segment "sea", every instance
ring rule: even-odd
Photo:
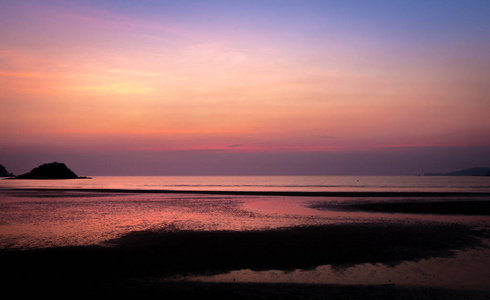
[[[56,180],[20,180],[0,179],[0,251],[28,251],[34,249],[98,246],[108,247],[135,233],[152,232],[190,232],[199,233],[222,232],[270,232],[290,228],[348,228],[373,228],[381,232],[392,226],[409,229],[400,233],[411,237],[410,228],[427,228],[427,233],[436,228],[451,228],[461,226],[477,233],[473,243],[465,244],[440,242],[446,249],[427,248],[422,256],[415,237],[407,245],[418,249],[417,255],[395,258],[389,261],[375,258],[353,260],[342,266],[342,260],[319,260],[318,266],[288,265],[287,271],[281,264],[255,266],[239,265],[205,275],[201,272],[162,276],[161,280],[215,282],[306,283],[325,284],[390,285],[490,291],[490,241],[488,237],[490,230],[490,177],[479,176],[224,176],[95,176],[88,179]],[[318,241],[328,243],[339,243],[348,238],[343,238],[339,241]],[[356,234],[347,239],[359,239]],[[457,241],[471,238],[465,235]]]
[[[315,192],[377,192],[406,191],[421,192],[425,191],[434,192],[490,192],[490,178],[485,176],[97,176],[87,180],[0,180],[0,189],[11,188],[41,188],[64,189],[116,189],[139,190],[169,190],[179,191],[183,190],[210,191],[281,191],[294,192],[298,191]]]

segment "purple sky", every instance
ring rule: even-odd
[[[56,161],[65,163],[77,173],[83,175],[414,175],[430,172],[446,172],[475,167],[490,167],[490,2],[441,0],[407,1],[155,1],[33,1],[3,1],[0,8],[0,163],[13,173],[23,173],[43,163]]]

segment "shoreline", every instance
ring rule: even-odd
[[[263,196],[280,196],[303,197],[442,197],[444,196],[449,197],[464,196],[468,197],[477,196],[490,196],[490,192],[461,192],[419,191],[317,191],[246,191],[206,190],[178,190],[146,189],[130,189],[96,188],[2,188],[0,191],[28,191],[71,192],[113,193],[121,193],[146,194],[150,193],[159,194],[196,194],[219,195]]]

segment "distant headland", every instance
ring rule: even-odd
[[[445,173],[427,173],[423,175],[425,176],[490,176],[490,168],[487,168],[479,167],[477,168],[466,169],[462,170],[453,172]]]
[[[63,163],[54,162],[52,163],[47,163],[33,169],[29,172],[21,175],[16,176],[10,179],[88,179],[91,177],[81,177],[76,174],[71,170]]]
[[[13,177],[14,175],[12,173],[8,172],[6,168],[2,165],[0,165],[0,177]]]

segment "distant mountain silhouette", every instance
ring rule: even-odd
[[[427,173],[423,175],[425,176],[490,176],[490,168],[477,167],[477,168],[466,169],[458,171],[446,173]]]
[[[33,169],[29,172],[15,177],[15,179],[67,179],[88,178],[86,177],[80,177],[72,171],[63,163],[54,162],[52,163],[47,163]]]
[[[6,170],[6,168],[2,165],[0,165],[0,177],[13,177],[14,175]]]

